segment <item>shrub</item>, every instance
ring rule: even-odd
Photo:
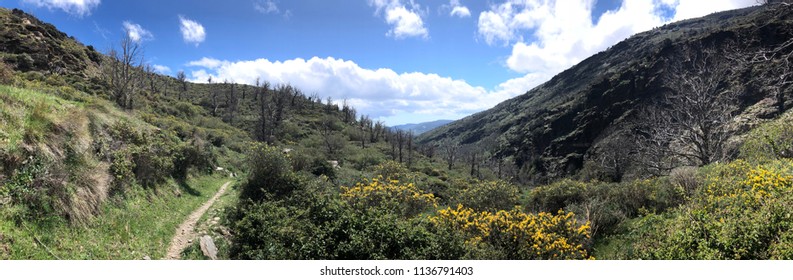
[[[528,259],[584,259],[590,257],[585,247],[590,241],[588,223],[581,225],[576,221],[573,213],[560,211],[556,215],[543,212],[536,214],[527,214],[516,208],[510,211],[486,212],[479,212],[458,204],[457,208],[448,208],[439,210],[430,220],[437,226],[443,228],[451,228],[462,233],[466,239],[466,247],[471,258]]]
[[[469,182],[460,181],[454,182],[452,205],[457,204],[462,204],[472,208],[478,211],[487,211],[508,210],[513,208],[518,204],[519,190],[517,186],[504,181],[487,181],[473,180]]]
[[[584,197],[583,195],[587,187],[587,184],[582,182],[569,179],[565,179],[549,185],[537,187],[531,190],[528,197],[527,208],[537,211],[549,211],[554,212],[564,208],[565,206],[582,201]]]
[[[294,173],[292,172],[290,163],[285,155],[278,148],[260,143],[252,143],[247,156],[249,174],[247,183],[244,186],[241,193],[241,198],[248,198],[258,202],[268,196],[281,197],[288,195],[300,187],[300,183]]]
[[[326,160],[319,158],[315,158],[311,166],[311,173],[317,176],[323,175],[332,180],[336,178],[336,173],[334,167]]]
[[[688,205],[672,212],[666,217],[648,216],[631,229],[635,255],[632,257],[666,259],[755,259],[786,258],[790,256],[790,232],[793,228],[793,174],[793,161],[778,161],[767,164],[750,167],[747,172],[742,162],[728,164],[715,169],[718,173],[734,175],[721,177],[710,177],[707,184],[692,200]],[[745,171],[742,175],[734,174]]]
[[[341,197],[346,200],[355,207],[366,211],[373,208],[385,209],[386,211],[399,214],[405,217],[410,217],[422,212],[428,208],[437,206],[437,198],[432,194],[426,193],[420,190],[411,183],[401,184],[396,180],[385,180],[380,178],[358,183],[352,187],[341,187],[342,192]]]
[[[760,161],[772,159],[793,158],[793,130],[793,126],[787,118],[784,117],[776,121],[765,124],[761,126],[749,133],[746,140],[740,148],[740,155],[744,158],[755,161]]]
[[[5,63],[1,60],[0,61],[0,84],[3,85],[10,85],[14,83],[15,79],[14,75],[14,71]]]

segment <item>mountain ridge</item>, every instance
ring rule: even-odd
[[[418,142],[438,146],[448,142],[471,146],[483,146],[495,158],[509,161],[526,176],[541,181],[576,174],[589,161],[596,157],[598,143],[626,130],[625,125],[636,118],[637,110],[653,103],[669,90],[667,83],[672,65],[688,58],[683,52],[689,50],[696,52],[708,51],[725,55],[733,46],[747,53],[756,52],[781,45],[793,34],[792,8],[786,5],[768,5],[760,6],[716,13],[705,17],[677,22],[632,36],[564,71],[524,94],[503,102],[488,110],[480,112],[424,134],[418,138]],[[748,89],[742,91],[740,112],[754,114],[745,118],[752,120],[747,124],[735,124],[746,130],[760,119],[769,118],[782,112],[773,112],[773,105],[760,102],[771,96],[762,87],[762,82],[750,81],[746,74],[771,80],[770,67],[752,65],[743,75],[732,74],[725,78],[745,82]],[[747,111],[752,106],[767,107]],[[687,73],[693,73],[691,69],[683,69]]]
[[[413,131],[416,135],[420,135],[426,132],[447,124],[452,122],[455,120],[436,120],[432,121],[417,123],[410,123],[393,126],[391,128],[399,130],[408,131]]]

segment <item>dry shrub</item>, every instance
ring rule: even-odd
[[[669,176],[670,183],[674,186],[679,187],[685,191],[686,195],[691,196],[696,190],[700,184],[700,182],[697,176],[697,167],[689,166],[677,168],[672,170]]]
[[[14,83],[14,71],[5,63],[1,60],[0,61],[0,84],[6,85],[10,85]]]

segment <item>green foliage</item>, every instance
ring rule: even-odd
[[[274,197],[279,198],[290,194],[294,191],[300,188],[301,184],[291,169],[291,165],[286,155],[278,148],[261,143],[251,143],[251,147],[247,155],[248,163],[248,179],[242,188],[241,195],[241,199],[251,199],[255,201],[260,201],[268,197]]]
[[[558,211],[568,205],[582,201],[584,198],[584,193],[587,187],[587,184],[583,182],[569,179],[564,179],[552,184],[538,187],[531,190],[527,201],[528,208],[537,211]]]
[[[760,161],[772,159],[793,158],[793,125],[789,122],[793,118],[791,114],[787,114],[777,120],[764,124],[749,133],[740,150],[741,157],[753,161]]]
[[[472,208],[478,211],[489,211],[494,212],[500,210],[510,210],[519,204],[519,190],[517,186],[504,181],[483,181],[474,179],[469,181],[459,180],[452,181],[451,195],[452,199],[450,205],[462,204]]]
[[[627,238],[632,245],[625,255],[634,258],[672,259],[785,259],[790,257],[789,235],[793,227],[792,209],[793,203],[793,161],[783,160],[746,168],[746,162],[739,161],[714,168],[704,188],[693,197],[690,203],[663,216],[651,215],[641,219],[628,228]]]
[[[619,183],[583,182],[565,179],[550,185],[542,186],[531,190],[528,195],[526,208],[538,212],[544,211],[548,212],[563,209],[573,212],[591,222],[592,233],[593,237],[603,234],[611,233],[621,222],[647,212],[662,212],[683,203],[683,189],[673,185],[663,178],[649,180],[638,180]]]

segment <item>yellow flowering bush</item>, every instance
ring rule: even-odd
[[[741,159],[729,164],[711,167],[707,185],[691,202],[664,216],[652,215],[644,219],[649,222],[638,222],[633,231],[635,257],[648,259],[754,259],[787,258],[793,256],[793,239],[791,233],[793,229],[793,162],[789,160],[778,160],[765,164],[753,166]]]
[[[438,200],[433,194],[424,192],[411,183],[404,184],[396,180],[385,180],[381,177],[370,180],[365,180],[351,187],[341,186],[341,197],[354,206],[364,209],[379,207],[394,211],[405,216],[413,216],[431,207],[437,207]]]
[[[472,248],[487,248],[497,253],[498,258],[513,259],[584,259],[590,257],[584,245],[590,241],[590,232],[589,223],[579,224],[572,212],[565,212],[561,210],[556,214],[543,212],[536,214],[529,214],[522,211],[517,207],[509,211],[502,210],[495,212],[479,212],[458,204],[457,208],[438,209],[436,215],[429,217],[430,221],[437,226],[455,229],[462,232],[466,239],[466,245]]]

